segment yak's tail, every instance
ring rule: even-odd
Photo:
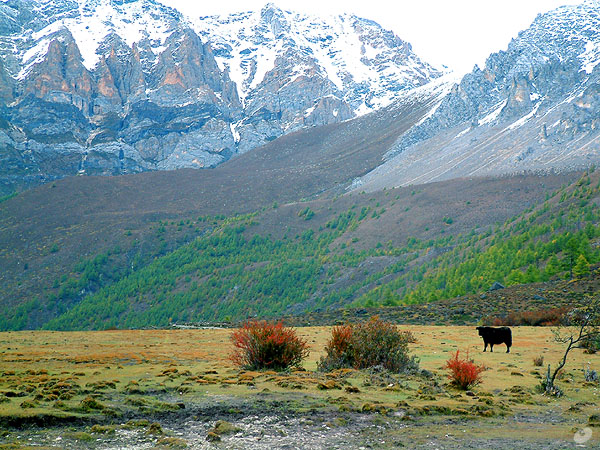
[[[507,327],[506,345],[509,347],[513,346],[512,345],[512,333],[511,329]]]

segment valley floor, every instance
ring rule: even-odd
[[[250,372],[237,369],[228,361],[230,329],[75,332],[0,332],[0,449],[53,449],[250,448],[432,448],[448,449],[471,448],[597,448],[600,443],[600,384],[584,381],[583,368],[600,369],[600,356],[574,352],[559,383],[566,395],[557,399],[540,395],[536,389],[544,368],[534,366],[533,357],[544,356],[544,365],[555,365],[562,353],[549,328],[514,327],[514,347],[509,355],[502,346],[493,353],[481,353],[482,345],[473,326],[401,326],[412,331],[419,341],[410,347],[420,360],[421,373],[403,376],[375,370],[366,371],[340,370],[329,373],[316,372],[316,365],[329,334],[330,327],[298,328],[299,334],[308,340],[312,351],[302,370],[283,372]],[[482,384],[469,392],[458,391],[448,385],[443,363],[458,349],[487,367]]]

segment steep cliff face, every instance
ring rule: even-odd
[[[89,115],[93,93],[97,90],[91,75],[82,64],[82,58],[76,43],[68,30],[62,29],[50,43],[44,59],[41,63],[34,65],[22,84],[22,96],[33,96],[50,103],[62,103],[75,105],[85,115]]]
[[[348,120],[354,116],[354,111],[343,99],[343,92],[334,85],[323,72],[315,59],[309,56],[298,56],[292,49],[275,59],[273,69],[266,73],[263,79],[245,98],[244,119],[236,125],[236,131],[240,134],[239,151],[244,152],[289,132],[308,126],[316,126]]]
[[[214,167],[228,159],[300,128],[339,122],[388,104],[397,93],[436,78],[440,73],[418,59],[407,44],[374,23],[351,16],[324,20],[287,13],[269,4],[259,12],[216,18],[191,19],[153,0],[114,1],[110,0],[10,0],[0,3],[0,99],[3,121],[0,154],[15,161],[11,171],[20,175],[15,178],[2,168],[4,191],[11,191],[16,180],[23,186],[75,174],[116,174],[188,167]],[[233,29],[245,30],[240,34],[227,34]],[[352,45],[340,46],[343,41],[352,41]],[[350,71],[359,62],[360,71]]]
[[[600,136],[597,128],[600,115],[598,89],[600,76],[600,1],[589,0],[579,5],[562,7],[536,18],[532,25],[513,39],[506,50],[490,55],[483,70],[477,67],[452,88],[448,95],[430,112],[429,117],[403,135],[386,155],[387,163],[354,184],[364,189],[378,189],[386,186],[420,183],[460,177],[507,174],[528,171],[560,171],[581,168],[600,163]]]
[[[15,92],[14,91],[14,81],[9,75],[5,69],[3,62],[0,59],[0,105],[6,105],[12,102],[14,99]]]

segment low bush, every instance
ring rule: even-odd
[[[542,355],[538,356],[533,358],[533,364],[535,367],[539,367],[543,366],[544,362],[544,356]]]
[[[562,307],[560,308],[543,309],[527,311],[512,312],[505,316],[501,317],[487,317],[484,321],[484,325],[493,326],[556,326],[563,323],[570,308]]]
[[[368,322],[338,326],[333,328],[331,337],[325,346],[326,355],[322,357],[318,364],[319,369],[323,371],[329,371],[341,368],[350,368],[361,369],[380,366],[390,371],[398,373],[412,370],[418,367],[416,358],[409,355],[408,344],[417,341],[410,332],[399,331],[394,324],[382,320],[377,317],[372,317]]]
[[[481,374],[486,368],[482,365],[478,365],[469,359],[468,352],[465,359],[459,359],[459,351],[457,350],[453,357],[452,357],[447,361],[445,366],[449,371],[449,376],[451,383],[460,389],[466,390],[480,383],[481,381]]]
[[[594,354],[600,351],[600,335],[598,336],[593,336],[583,340],[580,347],[584,349],[584,353],[590,354]]]
[[[584,379],[588,382],[597,383],[600,379],[597,372],[594,370],[592,370],[588,363],[588,367],[584,369]]]
[[[281,322],[275,323],[264,321],[249,321],[232,333],[231,340],[235,348],[230,358],[237,365],[243,368],[258,370],[262,369],[281,370],[300,365],[303,359],[307,357],[309,352],[307,343],[297,335],[294,329],[285,327]]]
[[[354,359],[351,351],[353,327],[350,325],[333,326],[331,337],[325,346],[326,356],[322,357],[318,365],[320,370],[327,371],[343,368],[354,367]]]

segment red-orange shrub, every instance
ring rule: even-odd
[[[327,343],[325,348],[326,356],[321,358],[320,367],[326,371],[344,367],[351,367],[354,365],[351,357],[351,352],[353,329],[354,328],[350,325],[333,326],[330,340]]]
[[[264,321],[249,321],[232,333],[231,340],[235,348],[230,358],[236,365],[248,369],[265,369],[280,370],[299,365],[309,352],[307,343],[297,335],[294,329],[285,327],[281,322],[275,323]]]
[[[461,389],[465,390],[481,382],[481,374],[486,368],[482,365],[480,366],[475,364],[472,360],[469,360],[468,353],[465,359],[459,359],[459,351],[457,350],[456,354],[447,361],[445,366],[449,371],[449,376],[451,383]]]
[[[391,371],[398,372],[409,370],[417,367],[416,359],[408,355],[408,343],[417,341],[411,333],[399,331],[394,324],[381,320],[376,316],[363,323],[339,326],[332,328],[332,335],[325,348],[326,354],[319,362],[319,368],[324,371],[345,367],[360,369],[377,366],[381,366]]]

